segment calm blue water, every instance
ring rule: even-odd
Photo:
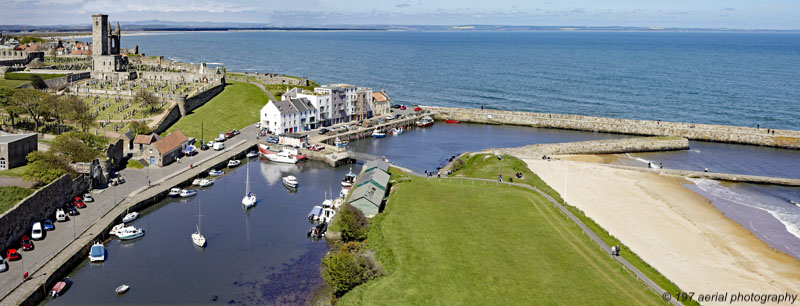
[[[394,103],[439,105],[477,108],[483,105],[490,108],[576,114],[627,118],[753,126],[800,130],[800,46],[800,34],[748,33],[655,33],[491,32],[453,33],[449,32],[210,32],[206,33],[180,33],[123,37],[122,46],[129,47],[138,44],[141,52],[187,62],[214,62],[223,64],[231,71],[271,72],[309,77],[321,84],[342,82],[387,89]]]

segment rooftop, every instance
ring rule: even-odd
[[[32,136],[38,138],[37,134],[33,133],[29,134],[8,134],[0,135],[0,143],[8,143],[17,141]]]
[[[177,148],[181,147],[183,143],[188,142],[188,140],[180,130],[176,130],[168,135],[162,139],[157,141],[153,144],[157,151],[162,154],[169,152]]]

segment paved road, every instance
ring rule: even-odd
[[[537,188],[525,184],[506,182],[500,182],[504,184],[516,186],[528,189],[536,192],[545,198],[559,209],[583,230],[583,232],[591,238],[594,242],[600,246],[603,251],[610,253],[610,247],[590,229],[560,203],[548,195]],[[622,257],[618,256],[612,256],[620,263],[635,274],[637,278],[645,283],[649,287],[659,294],[662,295],[668,292],[661,288],[648,277]],[[497,180],[476,178],[454,177],[446,177],[445,179],[457,179],[493,182],[497,183]],[[670,299],[670,303],[676,306],[681,306],[681,304],[674,299]],[[405,171],[410,174],[418,176],[423,176],[416,173]]]
[[[184,158],[180,161],[161,168],[153,166],[145,169],[125,169],[118,172],[125,178],[126,183],[92,191],[95,202],[87,204],[87,208],[80,210],[81,215],[72,217],[68,222],[55,223],[56,229],[48,232],[44,240],[34,241],[35,249],[27,252],[21,250],[23,259],[19,261],[9,263],[9,271],[0,274],[0,301],[0,305],[11,304],[5,300],[9,293],[22,283],[23,271],[30,271],[32,279],[45,279],[44,271],[37,271],[75,240],[79,238],[96,234],[84,232],[127,197],[135,195],[148,188],[148,178],[151,185],[155,185],[187,170],[191,163],[198,164],[230,150],[237,144],[249,140],[256,140],[257,129],[251,125],[243,129],[240,135],[226,141],[226,150],[220,151],[201,151],[195,156],[190,159]]]

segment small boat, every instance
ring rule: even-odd
[[[282,180],[283,184],[291,188],[295,188],[297,187],[299,183],[296,177],[291,175],[289,176],[283,177]]]
[[[434,121],[430,116],[425,116],[415,123],[417,127],[427,127],[433,125]]]
[[[227,166],[230,167],[235,167],[239,165],[240,165],[241,162],[239,160],[231,159],[233,160],[229,160]]]
[[[180,195],[180,197],[185,198],[197,195],[198,192],[195,190],[189,190],[183,189]]]
[[[144,231],[140,228],[135,228],[131,226],[127,227],[122,228],[116,232],[117,237],[122,240],[129,240],[138,238],[143,236],[144,235]]]
[[[323,208],[320,216],[319,216],[317,221],[324,222],[331,222],[336,213],[336,212],[333,208],[327,207],[329,208]]]
[[[257,200],[256,195],[251,192],[250,190],[249,171],[249,167],[247,167],[246,182],[246,187],[245,194],[241,202],[245,209],[249,208],[255,205]]]
[[[451,124],[458,124],[461,122],[457,120],[453,120],[448,118],[445,121],[446,123]]]
[[[322,214],[322,212],[323,208],[320,206],[314,206],[308,215],[308,219],[311,221],[318,221],[318,220]]]
[[[307,237],[321,238],[324,237],[327,230],[328,224],[324,222],[310,228],[307,234]]]
[[[129,289],[131,287],[126,284],[122,284],[115,289],[115,293],[118,294],[123,294],[127,292]]]
[[[199,184],[200,187],[207,187],[214,184],[214,180],[202,179]]]
[[[404,132],[404,128],[402,127],[395,127],[390,131],[392,135],[397,136],[403,133]]]
[[[120,230],[125,227],[125,224],[123,223],[121,223],[116,225],[109,231],[109,235],[114,235],[116,236],[119,231]]]
[[[203,179],[199,178],[195,178],[197,179],[193,180],[192,185],[197,186],[199,186]]]
[[[272,154],[265,155],[265,157],[269,160],[274,162],[287,163],[295,164],[300,160],[295,156],[286,151],[279,151],[279,152]]]
[[[200,231],[198,227],[196,232],[191,235],[192,240],[195,245],[201,247],[205,247],[206,245],[206,240],[204,236]]]
[[[220,176],[224,174],[224,172],[220,170],[212,169],[209,171],[209,175],[212,176]]]
[[[123,217],[122,222],[124,223],[128,223],[133,221],[138,218],[138,212],[129,212]]]
[[[246,154],[247,159],[248,158],[257,157],[259,156],[259,153],[256,151],[251,151]]]
[[[793,200],[789,200],[790,203],[796,205],[798,207],[800,207],[800,203],[797,202]]]
[[[171,188],[169,193],[169,197],[176,198],[174,197],[179,197],[182,191],[182,189],[180,188]]]
[[[99,241],[98,241],[94,243],[90,249],[89,258],[90,262],[101,262],[105,260],[105,249],[103,243]]]
[[[50,292],[51,297],[57,297],[61,295],[71,286],[72,282],[69,278],[66,278],[61,281],[57,282],[53,287]]]
[[[350,192],[350,189],[348,188],[342,188],[339,194],[340,199],[341,198],[345,198],[346,199]]]
[[[322,207],[325,208],[332,208],[333,206],[333,201],[330,199],[325,199],[322,203]]]
[[[349,143],[348,141],[343,141],[338,137],[337,137],[334,142],[334,145],[338,148],[346,147]]]
[[[357,176],[356,174],[352,172],[352,166],[349,171],[341,182],[341,186],[344,187],[352,187]]]
[[[660,165],[653,162],[648,162],[648,167],[652,169],[661,169],[661,166]]]
[[[381,138],[386,137],[386,133],[381,131],[378,129],[377,129],[373,131],[372,136],[375,138]]]

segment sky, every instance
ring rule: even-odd
[[[390,25],[463,25],[468,24],[558,26],[616,26],[762,29],[800,29],[800,0],[653,0],[649,1],[615,0],[549,0],[543,1],[501,0],[306,0],[152,0],[0,0],[0,24],[52,25],[63,24],[90,24],[90,15],[99,13],[108,14],[111,21],[165,20],[170,21],[242,22],[278,26],[363,25],[375,24]]]

